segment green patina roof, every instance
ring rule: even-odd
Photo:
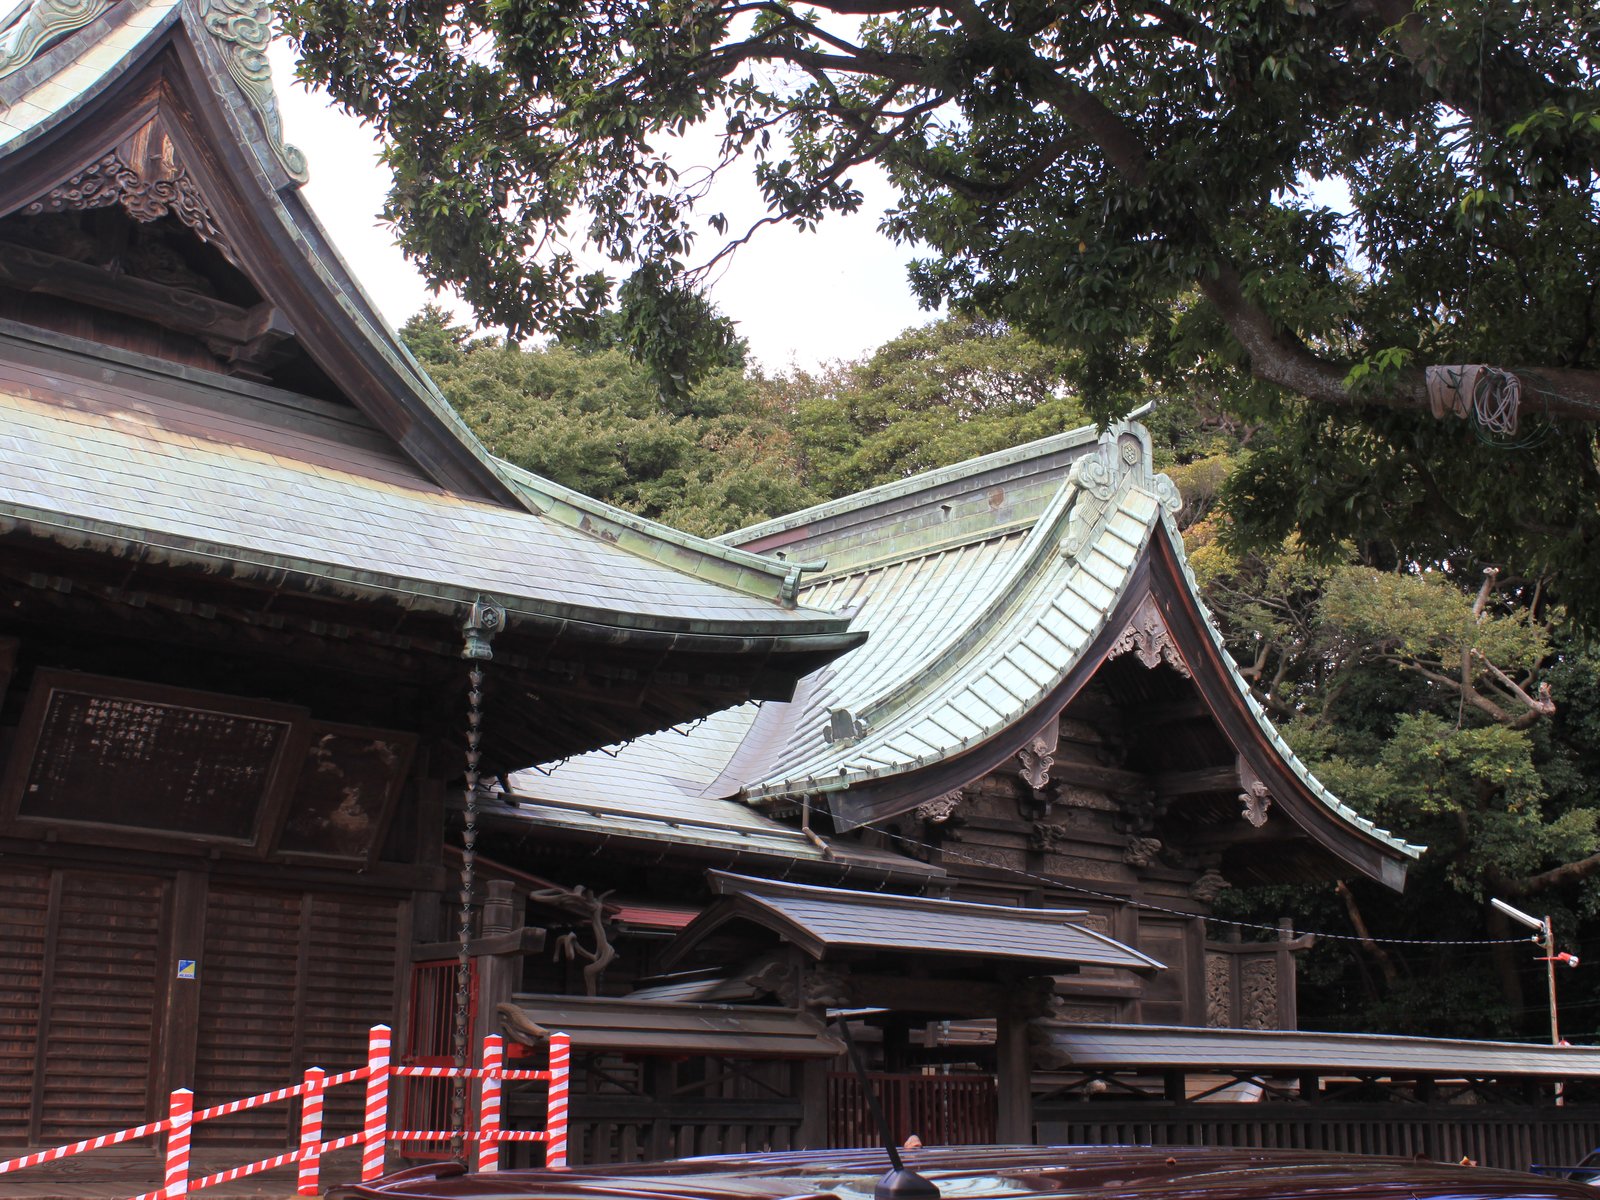
[[[852,629],[872,634],[866,644],[803,680],[792,703],[748,705],[721,719],[715,735],[656,735],[620,748],[615,757],[591,755],[556,768],[554,778],[569,798],[585,787],[595,796],[627,787],[713,809],[735,797],[761,802],[796,802],[803,797],[848,794],[851,788],[911,774],[964,754],[1027,719],[1058,687],[1125,597],[1153,537],[1165,539],[1180,564],[1184,549],[1172,517],[1179,500],[1170,482],[1152,471],[1148,433],[1133,421],[1104,432],[1080,430],[892,484],[725,537],[730,544],[783,549],[799,560],[820,552],[858,564],[827,572],[800,592],[805,604],[850,614]],[[1230,682],[1281,760],[1334,821],[1359,832],[1397,859],[1415,858],[1422,850],[1380,829],[1334,797],[1297,758],[1251,695],[1185,568],[1188,595],[1219,652]],[[535,796],[553,782],[525,773],[517,785]],[[993,512],[992,527],[973,514]]]

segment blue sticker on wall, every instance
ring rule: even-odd
[[[193,980],[197,978],[197,960],[189,959],[178,959],[177,978]]]

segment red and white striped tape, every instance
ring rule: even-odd
[[[226,1116],[301,1096],[305,1088],[304,1082],[296,1085],[260,1094],[252,1097],[228,1102],[197,1111],[192,1114],[191,1121],[196,1122]]]
[[[132,1140],[166,1132],[170,1127],[170,1118],[157,1121],[65,1145],[32,1153],[0,1162],[0,1175],[54,1161],[73,1155],[117,1145]]]
[[[480,1099],[478,1124],[481,1136],[478,1146],[477,1169],[480,1173],[498,1171],[500,1158],[500,1134],[502,1111],[502,1093],[501,1074],[504,1062],[503,1039],[497,1035],[489,1035],[484,1038],[481,1062]]]
[[[372,1182],[383,1175],[387,1147],[388,1099],[391,1074],[391,1030],[387,1025],[372,1026],[369,1037],[363,1129],[362,1182]]]
[[[300,1084],[196,1111],[188,1088],[173,1091],[166,1119],[1,1161],[0,1175],[165,1132],[164,1187],[129,1200],[182,1200],[189,1193],[293,1164],[299,1167],[297,1187],[301,1195],[317,1194],[321,1158],[339,1149],[362,1145],[362,1181],[368,1182],[382,1175],[388,1141],[447,1141],[457,1138],[478,1143],[478,1170],[497,1171],[500,1146],[505,1143],[545,1143],[548,1167],[566,1167],[571,1042],[568,1034],[551,1035],[548,1069],[505,1069],[504,1040],[495,1034],[484,1039],[482,1066],[476,1069],[396,1067],[391,1064],[392,1034],[387,1026],[377,1025],[370,1030],[368,1064],[330,1077],[319,1068],[310,1068]],[[193,1124],[298,1097],[303,1098],[300,1143],[296,1150],[193,1180],[189,1176]],[[387,1126],[390,1078],[400,1076],[431,1078],[481,1078],[478,1130],[388,1131]],[[547,1129],[540,1131],[503,1129],[503,1084],[507,1080],[548,1081]],[[322,1141],[324,1096],[328,1088],[365,1079],[366,1105],[362,1132]]]
[[[571,1047],[569,1035],[557,1032],[551,1036],[549,1046],[549,1080],[547,1107],[545,1165],[553,1169],[567,1166],[568,1098]]]

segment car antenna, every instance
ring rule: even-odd
[[[891,1164],[891,1170],[880,1179],[874,1190],[874,1200],[940,1200],[941,1192],[935,1184],[923,1176],[906,1168],[880,1103],[876,1090],[870,1082],[863,1058],[849,1030],[848,1017],[878,1010],[834,1010],[836,1023]]]

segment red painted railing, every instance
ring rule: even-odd
[[[329,1077],[320,1067],[307,1070],[300,1084],[194,1111],[192,1092],[182,1088],[171,1093],[168,1118],[0,1162],[1,1175],[146,1137],[165,1134],[164,1187],[130,1198],[134,1200],[178,1200],[189,1193],[293,1164],[298,1166],[297,1191],[302,1195],[317,1196],[322,1156],[357,1144],[362,1147],[362,1181],[381,1177],[388,1142],[460,1140],[477,1143],[476,1166],[479,1171],[498,1170],[500,1145],[510,1142],[543,1142],[547,1167],[566,1167],[571,1039],[560,1033],[551,1036],[547,1069],[505,1069],[503,1040],[496,1034],[484,1038],[482,1067],[392,1066],[390,1027],[378,1024],[369,1033],[368,1065]],[[190,1179],[190,1145],[195,1124],[295,1098],[301,1099],[301,1127],[298,1149],[196,1179]],[[478,1127],[468,1130],[388,1130],[390,1080],[405,1077],[480,1080]],[[506,1130],[501,1125],[501,1087],[505,1081],[540,1081],[548,1084],[545,1130]],[[364,1080],[366,1100],[362,1131],[326,1141],[322,1140],[323,1097],[330,1088]]]

